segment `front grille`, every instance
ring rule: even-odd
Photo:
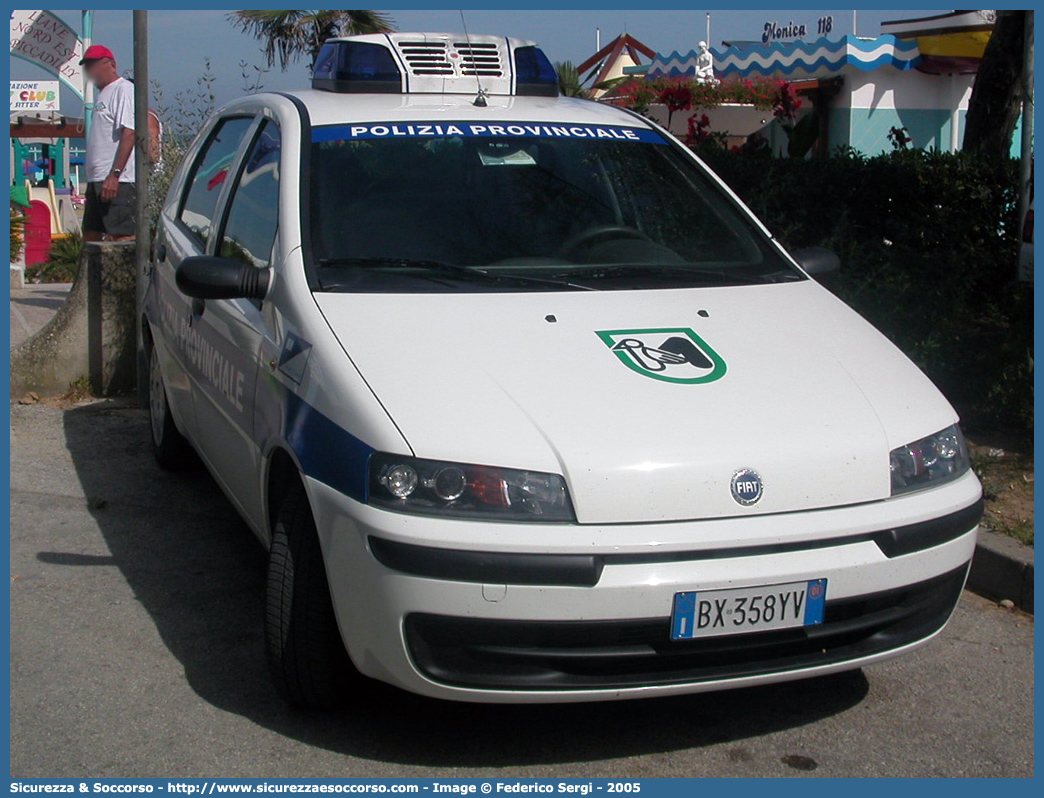
[[[884,592],[826,602],[823,625],[818,626],[685,641],[670,641],[670,617],[620,621],[535,622],[462,618],[419,613],[407,616],[404,630],[410,655],[419,671],[436,682],[469,688],[507,690],[563,690],[608,689],[701,682],[776,673],[834,664],[890,651],[929,636],[943,627],[959,598],[968,566],[918,584]]]

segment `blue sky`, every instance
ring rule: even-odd
[[[658,52],[689,51],[705,36],[706,10],[472,10],[465,11],[468,27],[472,33],[496,33],[538,40],[552,60],[582,61],[595,52],[595,29],[600,26],[603,44],[625,30]],[[243,93],[239,62],[265,66],[258,44],[250,37],[233,29],[222,10],[158,10],[149,12],[150,64],[151,77],[160,83],[166,96],[193,88],[208,56],[218,77],[215,87],[219,103]],[[758,39],[766,21],[803,23],[814,32],[817,19],[830,13],[834,18],[833,37],[852,32],[852,10],[760,10],[712,10],[712,40],[716,45],[723,39]],[[99,10],[95,15],[94,41],[110,46],[122,70],[132,67],[131,10]],[[399,30],[461,31],[459,10],[390,10]],[[877,36],[881,20],[917,17],[940,12],[936,10],[874,10],[858,11],[858,35]],[[282,74],[276,66],[262,78],[265,89],[282,90],[305,87],[309,74],[302,63]],[[50,75],[32,65],[11,57],[11,77],[15,79],[47,79]],[[62,109],[68,113],[80,113],[80,104],[69,90],[62,87]],[[79,11],[56,11],[71,24],[79,25]]]

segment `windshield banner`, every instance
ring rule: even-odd
[[[539,123],[481,123],[461,122],[415,123],[374,123],[345,124],[312,128],[312,142],[404,138],[427,138],[462,137],[592,139],[603,139],[643,143],[666,144],[666,140],[653,130],[616,126]]]

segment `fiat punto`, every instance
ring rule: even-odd
[[[310,90],[247,96],[221,108],[192,143],[162,209],[142,324],[149,351],[151,434],[160,465],[177,469],[201,460],[269,552],[265,641],[275,685],[296,706],[327,706],[365,694],[367,676],[428,696],[484,702],[554,702],[659,696],[790,680],[864,666],[922,645],[944,627],[962,591],[982,511],[981,494],[953,408],[909,359],[821,284],[839,265],[825,249],[788,252],[695,154],[654,123],[618,107],[560,96],[554,68],[533,42],[490,36],[397,33],[330,40],[319,53]]]

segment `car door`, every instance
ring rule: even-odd
[[[195,301],[181,293],[175,282],[175,271],[184,258],[207,253],[228,173],[243,141],[255,124],[254,115],[239,115],[217,120],[196,151],[186,154],[191,161],[180,195],[165,210],[156,243],[157,268],[152,271],[151,301],[154,305],[154,322],[160,329],[155,341],[163,372],[169,402],[181,432],[198,446],[200,438],[196,424],[193,392],[203,366],[200,331],[194,311]]]
[[[261,455],[254,436],[254,399],[264,327],[261,302],[245,299],[199,301],[196,322],[204,341],[203,367],[194,396],[200,449],[226,492],[258,529],[264,527],[258,473]],[[261,119],[244,143],[244,156],[236,165],[220,215],[221,219],[211,243],[212,254],[260,269],[271,268],[277,231],[281,144],[278,126],[272,119]]]

